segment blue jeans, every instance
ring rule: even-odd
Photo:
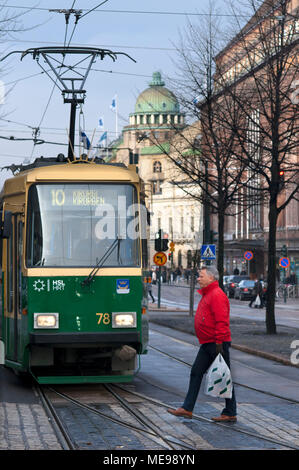
[[[200,388],[203,376],[206,372],[216,357],[216,343],[204,343],[200,348],[191,370],[189,388],[183,405],[182,406],[185,410],[192,411],[195,405]],[[231,399],[225,399],[225,403],[226,405],[221,414],[224,414],[230,416],[236,416],[236,401],[234,387]],[[229,349],[231,342],[223,342],[223,357],[228,366],[230,367]]]

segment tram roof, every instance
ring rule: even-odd
[[[136,172],[136,165],[129,165],[128,167],[123,164],[112,164],[80,160],[72,163],[59,162],[55,162],[55,159],[39,159],[32,164],[22,167],[17,175],[6,180],[3,187],[5,193],[12,193],[20,185],[24,188],[24,184],[37,182],[102,182],[126,182],[137,183],[141,180]]]

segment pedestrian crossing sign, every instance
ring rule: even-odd
[[[202,245],[201,250],[201,259],[206,260],[211,260],[216,259],[216,245]]]

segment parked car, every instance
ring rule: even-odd
[[[236,286],[238,285],[240,281],[245,280],[245,279],[249,281],[250,277],[245,275],[233,275],[231,276],[230,276],[224,290],[225,290],[225,292],[230,298],[234,297],[234,294]]]
[[[246,299],[252,299],[255,282],[254,280],[241,280],[235,289],[234,296],[235,299],[245,300]]]
[[[229,278],[231,277],[230,275],[227,275],[223,276],[223,285],[224,291],[226,286],[227,286]]]

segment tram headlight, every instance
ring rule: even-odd
[[[59,314],[57,313],[34,313],[34,327],[35,329],[39,328],[48,329],[58,329],[59,327]]]
[[[136,312],[112,312],[112,327],[115,328],[132,328],[136,327]]]

